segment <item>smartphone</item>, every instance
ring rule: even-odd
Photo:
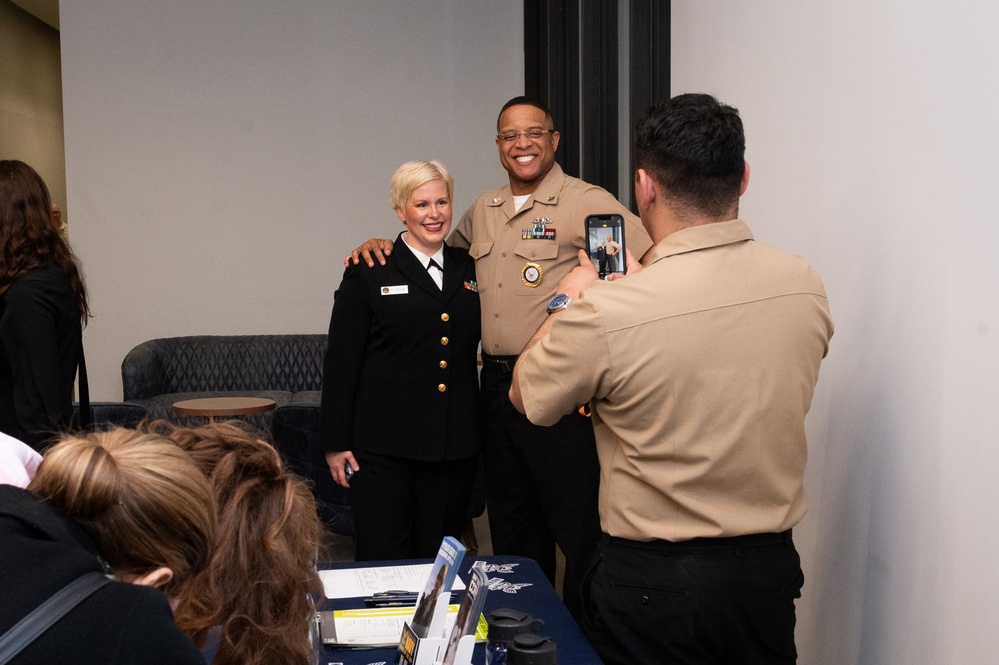
[[[588,215],[585,220],[585,232],[587,253],[601,279],[605,279],[609,274],[616,273],[624,274],[626,270],[625,249],[625,223],[623,217],[618,214]]]

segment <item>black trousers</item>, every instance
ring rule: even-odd
[[[782,534],[769,534],[717,539],[698,539],[681,543],[637,543],[604,537],[586,581],[584,627],[599,656],[609,665],[645,663],[668,665],[789,665],[797,662],[794,639],[795,605],[804,581],[799,558],[789,531]]]
[[[454,461],[427,462],[380,455],[355,450],[354,454],[360,468],[350,481],[349,499],[352,507],[355,530],[355,558],[359,561],[385,560],[435,557],[444,536],[460,537],[466,517],[472,485],[478,465],[478,456]]]
[[[496,554],[520,555],[535,559],[554,585],[556,565],[555,545],[561,549],[566,558],[562,594],[564,603],[578,622],[581,606],[580,595],[583,577],[591,562],[600,536],[597,496],[599,484],[599,468],[592,425],[589,419],[573,412],[551,427],[535,426],[513,408],[508,396],[512,376],[487,364],[483,367],[481,378],[485,420],[485,432],[483,453],[488,512],[493,549]]]

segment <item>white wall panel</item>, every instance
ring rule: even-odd
[[[999,461],[999,316],[999,236],[995,198],[999,159],[999,44],[992,33],[999,22],[999,5],[983,0],[947,4],[930,0],[816,3],[764,0],[749,3],[673,0],[672,92],[707,91],[742,110],[753,177],[741,209],[759,239],[805,256],[824,278],[837,328],[809,420],[811,455],[806,483],[811,511],[795,534],[804,558],[806,584],[799,607],[799,662],[828,665],[993,662],[999,647],[999,576],[993,555],[999,548],[999,492],[995,479]]]

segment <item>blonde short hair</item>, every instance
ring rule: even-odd
[[[395,209],[400,210],[404,208],[409,201],[415,189],[426,183],[439,180],[445,183],[449,199],[453,199],[453,179],[446,168],[441,162],[435,160],[427,161],[408,161],[399,167],[391,179],[390,194],[391,203]]]
[[[115,573],[141,575],[164,566],[173,570],[173,577],[162,589],[168,595],[176,595],[190,579],[207,565],[215,542],[217,519],[215,500],[207,479],[192,459],[172,441],[160,435],[117,428],[109,431],[66,437],[46,453],[28,489],[56,511],[80,524],[94,540],[100,553]]]

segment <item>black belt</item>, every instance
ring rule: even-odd
[[[699,551],[715,551],[723,549],[738,550],[776,545],[793,546],[791,529],[780,533],[768,533],[716,538],[703,537],[679,542],[674,542],[665,540],[637,541],[603,534],[603,541],[613,547],[626,547],[660,552],[665,555],[672,553],[687,553]]]
[[[510,356],[495,356],[484,353],[481,353],[483,367],[500,374],[512,374],[517,360],[519,356],[514,355]]]

